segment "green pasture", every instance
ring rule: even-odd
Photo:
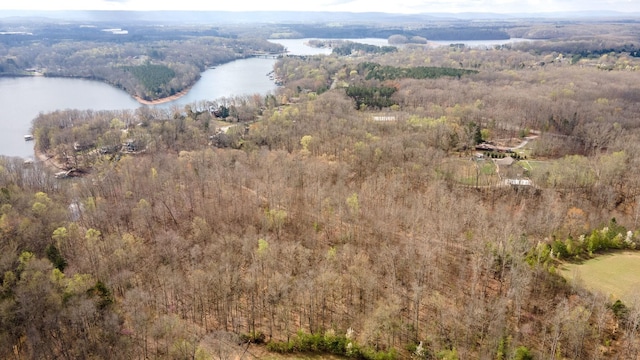
[[[590,290],[601,292],[610,297],[611,301],[619,299],[626,304],[632,304],[638,301],[638,296],[640,293],[640,252],[625,251],[601,255],[580,264],[564,264],[560,269],[560,273],[569,281],[576,281],[581,285]]]

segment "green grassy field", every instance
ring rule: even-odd
[[[631,252],[627,251],[602,255],[596,257],[581,264],[565,264],[560,268],[560,272],[568,281],[576,281],[588,289],[595,291],[599,291],[611,297],[612,302],[619,299],[628,305],[637,302],[638,294],[640,294],[640,252]]]

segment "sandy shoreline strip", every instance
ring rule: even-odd
[[[166,97],[154,100],[145,100],[140,97],[136,95],[133,95],[133,98],[140,103],[144,105],[154,105],[161,104],[173,101],[178,99],[182,97],[188,93],[191,90],[192,86],[190,86],[179,92],[175,94],[168,97]]]
[[[34,148],[34,154],[35,158],[37,161],[42,163],[48,168],[52,171],[55,172],[62,170],[65,170],[62,165],[56,162],[53,156],[50,156]]]

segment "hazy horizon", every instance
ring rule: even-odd
[[[593,0],[580,1],[576,0],[529,0],[525,1],[511,0],[443,0],[424,1],[418,0],[402,0],[390,6],[389,2],[358,0],[319,0],[312,2],[303,2],[291,0],[279,1],[275,3],[249,0],[240,0],[229,2],[204,3],[199,0],[165,1],[137,0],[60,0],[56,1],[46,0],[23,0],[0,3],[0,11],[7,10],[45,11],[56,10],[95,10],[152,11],[156,10],[201,11],[283,11],[336,12],[374,12],[398,14],[447,13],[494,13],[499,14],[522,13],[587,12],[594,11],[631,13],[640,12],[640,2],[628,0],[597,1]]]

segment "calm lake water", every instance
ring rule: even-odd
[[[315,48],[305,45],[310,40],[336,40],[334,39],[312,38],[305,38],[303,39],[269,39],[270,42],[281,44],[287,49],[290,54],[297,55],[322,55],[320,54],[328,55],[332,53],[332,49],[328,48]],[[342,40],[356,42],[370,45],[383,46],[389,45],[387,39],[375,38],[364,38],[362,39],[344,39]]]
[[[257,94],[255,93],[266,95],[267,93],[274,92],[277,87],[274,82],[267,76],[273,69],[276,59],[253,58],[234,61],[203,72],[200,79],[190,90],[187,94],[177,100],[154,106],[169,107],[176,105],[181,106],[204,100],[213,100],[227,97]]]
[[[142,105],[125,92],[102,82],[80,79],[34,77],[22,77],[18,78],[0,78],[0,155],[33,158],[33,142],[24,141],[24,135],[29,134],[32,120],[39,114],[61,109],[80,109],[107,110],[136,109]],[[275,91],[277,85],[266,75],[272,70],[276,60],[270,59],[251,58],[234,61],[206,71],[202,74],[200,79],[185,96],[173,101],[153,106],[165,108],[176,106],[182,106],[203,100],[212,100],[239,95],[264,94]]]
[[[30,133],[31,122],[38,114],[63,109],[77,109],[108,110],[135,109],[142,106],[125,92],[100,82],[80,79],[33,77],[0,78],[0,155],[27,158],[33,157],[33,142],[24,141],[24,135]],[[186,95],[176,100],[155,106],[164,108],[189,104],[204,100],[215,100],[225,97],[258,94],[265,95],[276,90],[276,84],[266,75],[272,70],[276,60],[272,59],[251,58],[239,60],[205,71],[199,80]],[[281,44],[287,48],[291,55],[305,55],[330,54],[332,49],[320,49],[310,47],[304,44],[310,39],[275,39],[270,41]],[[387,39],[345,39],[357,42],[380,46],[388,45]],[[513,42],[514,39],[489,42],[474,45],[492,45]],[[445,45],[452,43],[470,43],[463,41],[448,41]]]
[[[19,78],[0,78],[0,155],[25,157],[33,157],[33,142],[24,141],[24,135],[29,133],[32,119],[42,112],[48,112],[60,109],[91,109],[102,110],[133,109],[140,105],[134,99],[124,92],[101,82],[78,79],[34,77],[23,77]]]

